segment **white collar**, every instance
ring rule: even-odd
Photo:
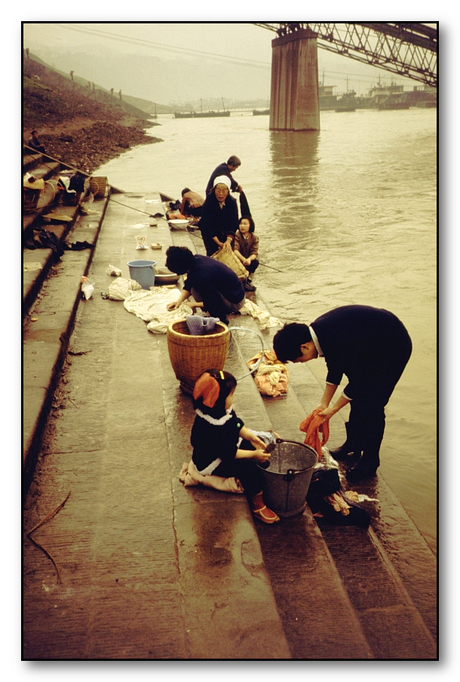
[[[324,355],[323,351],[322,350],[317,336],[314,330],[310,325],[309,327],[310,333],[315,346],[319,357],[323,357]]]
[[[221,426],[227,422],[232,417],[233,411],[231,406],[222,417],[218,419],[213,418],[209,415],[205,414],[200,410],[196,408],[196,414],[209,423],[213,425]]]

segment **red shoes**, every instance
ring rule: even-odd
[[[272,524],[279,521],[279,516],[265,505],[263,499],[263,494],[264,493],[260,492],[252,498],[251,505],[251,509],[254,516],[263,522],[267,524]]]

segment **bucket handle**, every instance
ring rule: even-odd
[[[231,334],[231,339],[233,343],[233,333],[237,331],[249,332],[253,334],[258,337],[261,343],[261,347],[262,351],[261,356],[252,369],[248,372],[237,378],[236,381],[238,382],[242,379],[255,373],[261,364],[264,357],[264,351],[266,350],[264,345],[264,341],[261,335],[257,332],[252,329],[247,328],[237,326],[239,327],[228,327]]]

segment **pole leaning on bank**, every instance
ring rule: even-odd
[[[318,75],[317,42],[317,34],[307,28],[294,31],[272,41],[271,103],[270,110],[270,130],[289,130],[293,131],[310,130],[320,130],[319,88]]]

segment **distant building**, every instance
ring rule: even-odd
[[[323,85],[319,85],[319,103],[320,109],[324,110],[331,109],[336,109],[337,95],[333,94],[333,90],[336,86],[335,85],[327,86]]]

